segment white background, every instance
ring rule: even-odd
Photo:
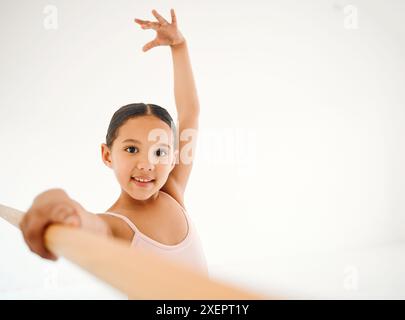
[[[112,114],[122,105],[137,102],[154,103],[166,108],[176,118],[173,85],[173,69],[170,47],[158,47],[144,53],[141,47],[155,37],[155,31],[141,29],[132,19],[154,20],[152,8],[170,20],[170,7],[176,10],[179,27],[187,40],[201,107],[200,128],[197,157],[186,195],[186,207],[198,229],[212,274],[266,293],[283,292],[290,296],[343,297],[405,297],[405,283],[401,274],[405,262],[400,250],[405,237],[404,163],[405,77],[405,3],[399,0],[379,1],[284,0],[274,1],[40,1],[2,0],[0,6],[0,131],[1,143],[0,176],[0,203],[22,210],[28,209],[34,197],[48,188],[61,187],[90,212],[104,212],[119,197],[120,189],[113,173],[101,160],[101,149]],[[63,287],[63,260],[55,266],[31,254],[18,231],[0,220],[0,298],[30,298],[108,297],[89,285],[87,290]],[[46,29],[47,5],[57,7],[58,29]],[[357,9],[357,29],[348,28],[344,9],[348,4]],[[53,274],[57,274],[56,289],[48,285]],[[357,286],[346,286],[354,276]]]

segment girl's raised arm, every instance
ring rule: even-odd
[[[172,54],[174,71],[174,89],[175,99],[178,117],[179,139],[179,161],[170,174],[168,179],[162,190],[170,194],[183,205],[183,198],[188,179],[191,172],[195,150],[198,128],[198,120],[200,108],[194,79],[191,66],[186,40],[178,29],[177,19],[174,10],[171,8],[171,14],[172,22],[170,23],[163,18],[156,10],[151,11],[159,22],[153,22],[137,19],[134,20],[144,29],[154,29],[157,33],[156,38],[152,41],[146,44],[143,48],[145,52],[154,47],[164,45],[170,45]],[[187,144],[192,145],[192,155],[188,154],[189,148],[182,149]]]

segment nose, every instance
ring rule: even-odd
[[[153,170],[154,169],[154,165],[151,163],[147,161],[141,161],[139,162],[138,162],[137,166],[138,170],[147,171],[149,172]]]

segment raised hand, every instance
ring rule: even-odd
[[[163,46],[167,45],[170,46],[174,46],[184,43],[185,39],[181,33],[178,28],[176,15],[175,14],[174,9],[171,9],[171,23],[164,19],[156,10],[152,10],[153,15],[155,16],[158,21],[156,22],[138,19],[133,20],[140,25],[144,29],[151,29],[155,30],[157,34],[155,39],[144,45],[143,50],[145,52],[157,46]]]

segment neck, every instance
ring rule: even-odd
[[[132,198],[128,193],[123,190],[121,190],[121,194],[120,196],[110,209],[106,210],[109,211],[113,211],[117,210],[120,211],[124,211],[128,210],[130,211],[134,210],[138,208],[144,208],[149,206],[155,203],[159,196],[159,190],[154,194],[152,196],[145,200],[140,200]]]

